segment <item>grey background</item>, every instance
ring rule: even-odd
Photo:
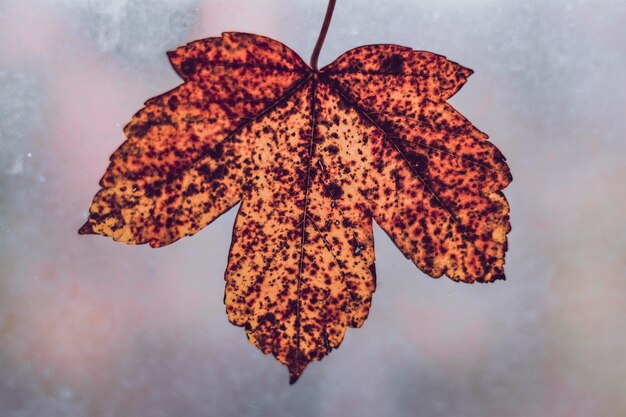
[[[384,233],[376,229],[378,287],[369,319],[361,330],[349,329],[342,345],[321,362],[311,364],[297,384],[289,387],[286,368],[248,343],[242,329],[229,325],[222,305],[223,279],[234,213],[229,212],[195,236],[158,250],[123,245],[106,238],[76,235],[113,150],[124,140],[121,128],[145,100],[180,84],[163,52],[193,40],[235,30],[262,34],[282,41],[308,60],[326,8],[326,1],[278,1],[0,0],[0,415],[8,417],[139,416],[521,416],[578,417],[626,415],[626,333],[626,239],[625,134],[626,2],[603,0],[505,1],[489,0],[435,0],[371,2],[340,0],[319,62],[323,66],[348,49],[368,43],[394,43],[437,52],[476,71],[451,102],[495,143],[508,159],[515,181],[504,191],[512,207],[505,283],[465,285],[428,278],[402,256]]]

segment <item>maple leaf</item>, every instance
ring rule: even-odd
[[[148,100],[123,130],[128,138],[113,154],[90,209],[89,219],[79,232],[111,236],[115,241],[161,247],[200,230],[239,202],[226,273],[225,305],[230,322],[245,328],[249,341],[287,366],[293,383],[311,361],[318,360],[340,345],[347,327],[360,327],[367,318],[376,284],[372,220],[382,227],[406,257],[432,278],[445,274],[457,282],[489,282],[504,278],[503,267],[509,229],[508,204],[501,190],[512,180],[505,159],[483,134],[445,101],[464,85],[472,71],[439,55],[396,45],[372,45],[355,48],[321,70],[307,66],[297,54],[276,40],[246,33],[225,33],[220,37],[195,41],[168,53],[171,63],[185,83],[166,93]]]

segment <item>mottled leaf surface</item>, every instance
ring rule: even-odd
[[[90,209],[89,219],[79,232],[109,236],[117,241],[159,247],[194,234],[239,202],[226,274],[225,305],[230,322],[245,328],[249,341],[287,366],[293,383],[311,361],[318,360],[340,345],[347,327],[360,327],[367,318],[376,284],[372,225],[374,220],[387,232],[399,249],[427,275],[471,283],[504,279],[503,267],[509,229],[508,204],[501,191],[512,180],[504,157],[486,136],[445,101],[464,85],[471,71],[439,55],[394,45],[373,45],[354,48],[323,69],[315,72],[283,44],[264,37],[240,33],[224,33],[221,37],[196,41],[167,54],[184,84],[147,102],[124,129],[127,139],[113,155]]]

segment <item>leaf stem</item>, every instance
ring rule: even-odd
[[[328,6],[324,20],[316,45],[311,56],[310,65],[313,70],[317,72],[318,70],[318,61],[319,55],[327,33],[332,17],[336,1],[337,0],[329,0]]]

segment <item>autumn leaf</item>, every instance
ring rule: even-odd
[[[403,253],[426,274],[466,282],[490,282],[504,278],[503,268],[509,225],[507,201],[500,191],[512,180],[504,157],[479,131],[446,101],[464,85],[471,71],[439,55],[395,45],[371,45],[354,48],[320,71],[307,65],[293,51],[275,40],[245,33],[225,33],[220,37],[195,41],[168,54],[172,65],[185,82],[173,90],[147,101],[124,129],[127,139],[114,153],[90,209],[90,217],[79,233],[110,236],[116,241],[160,247],[199,231],[239,202],[226,273],[225,307],[231,323],[245,328],[249,341],[287,366],[293,383],[311,361],[318,360],[340,345],[347,327],[360,327],[367,317],[376,283],[372,221],[380,225]]]

